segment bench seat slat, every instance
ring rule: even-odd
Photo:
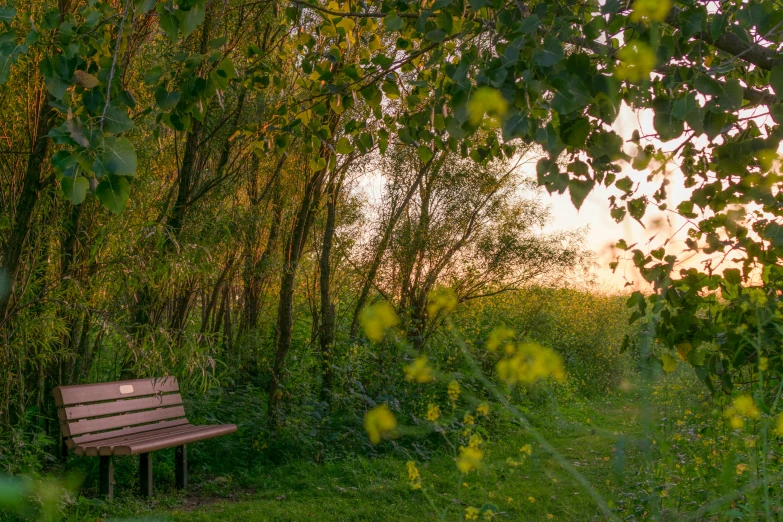
[[[62,408],[58,410],[58,414],[63,421],[69,421],[114,414],[118,414],[170,406],[182,404],[181,394],[176,394],[160,395],[133,399],[119,400],[111,402],[87,404]]]
[[[68,446],[72,448],[81,445],[87,445],[92,442],[112,438],[116,438],[124,435],[128,435],[136,433],[141,433],[154,430],[186,424],[188,424],[188,420],[184,418],[179,419],[163,421],[156,423],[137,426],[115,430],[108,432],[94,433],[66,439]]]
[[[60,386],[52,390],[58,407],[95,402],[137,397],[180,391],[175,377],[168,376],[160,378],[151,378],[123,381],[82,385]]]
[[[137,443],[133,443],[127,446],[115,446],[113,455],[135,455],[191,443],[232,433],[236,431],[237,427],[231,423],[224,425],[213,425],[197,426],[197,431],[181,434],[175,434],[169,437],[152,439]]]
[[[127,455],[133,455],[186,444],[215,437],[237,431],[235,425],[215,425],[199,426],[189,424],[147,433],[137,438],[120,439],[109,442],[105,441],[98,441],[77,448],[77,454],[82,454],[90,456]]]
[[[98,448],[115,446],[163,436],[173,433],[177,433],[189,431],[196,427],[188,422],[174,426],[170,426],[159,429],[142,432],[97,440],[78,445],[81,447]]]
[[[61,423],[61,428],[65,436],[71,436],[126,427],[158,421],[177,418],[185,416],[184,406],[173,406],[159,409],[100,418],[88,420],[83,420],[67,423]]]

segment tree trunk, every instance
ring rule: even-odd
[[[30,230],[33,213],[41,190],[46,183],[41,176],[44,163],[46,159],[50,141],[47,135],[53,126],[54,117],[44,97],[40,102],[36,132],[31,153],[29,157],[20,197],[17,203],[14,218],[14,224],[2,254],[2,265],[0,265],[0,325],[4,323],[9,311],[9,304],[16,286],[22,251]]]
[[[322,367],[322,383],[320,397],[322,401],[328,401],[332,390],[333,382],[333,355],[335,332],[335,307],[332,302],[330,284],[331,268],[330,261],[335,228],[337,199],[341,188],[342,179],[332,181],[329,188],[329,198],[327,204],[327,216],[323,236],[322,250],[319,263],[320,271],[319,287],[320,291],[320,324],[319,339]]]

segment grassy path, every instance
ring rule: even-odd
[[[404,458],[385,457],[377,459],[358,458],[321,464],[301,463],[264,470],[250,480],[249,488],[240,490],[230,485],[230,480],[223,478],[195,486],[195,492],[186,497],[163,495],[152,504],[126,505],[111,516],[146,516],[154,520],[199,521],[408,521],[437,520],[435,511],[422,492],[411,490],[407,481]],[[480,471],[461,477],[450,455],[439,454],[420,466],[423,485],[438,510],[446,510],[445,520],[460,520],[467,506],[494,506],[498,520],[602,520],[594,502],[553,459],[534,446],[533,454],[522,466],[507,465],[507,458],[518,460],[520,447],[531,442],[522,432],[486,442],[484,465]],[[635,426],[635,398],[614,396],[599,402],[583,402],[560,408],[558,415],[536,415],[535,423],[557,450],[583,474],[606,500],[612,502],[612,491],[622,490],[628,455],[618,455],[615,449],[617,438],[633,433]]]

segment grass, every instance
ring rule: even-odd
[[[325,463],[305,462],[258,469],[241,480],[241,487],[230,476],[195,481],[187,495],[159,490],[154,500],[143,501],[124,491],[112,505],[98,501],[80,504],[69,520],[106,520],[143,517],[150,520],[190,521],[199,522],[234,520],[243,521],[407,521],[436,520],[445,512],[444,520],[461,520],[467,506],[490,507],[498,514],[496,520],[599,520],[603,518],[592,498],[552,457],[533,444],[533,455],[517,467],[509,465],[507,459],[520,460],[520,447],[533,441],[519,428],[507,429],[484,444],[484,464],[481,470],[462,476],[456,468],[453,457],[444,450],[425,462],[417,459],[424,487],[432,503],[419,491],[410,490],[404,458],[389,456],[373,459],[358,457]],[[604,500],[611,502],[614,492],[627,490],[628,461],[641,458],[634,447],[638,398],[631,394],[609,396],[599,401],[580,400],[556,409],[542,408],[542,413],[530,412],[535,425],[562,456],[587,478]],[[624,446],[632,450],[618,453],[617,448]]]

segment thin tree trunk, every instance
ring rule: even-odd
[[[48,180],[42,180],[42,170],[47,154],[50,140],[47,135],[54,124],[54,116],[45,99],[41,99],[34,142],[28,161],[20,197],[17,203],[14,218],[14,225],[9,236],[2,253],[2,265],[0,265],[0,324],[7,317],[10,301],[16,286],[22,251],[30,230],[32,218],[40,192]]]
[[[335,333],[335,307],[332,301],[330,284],[331,268],[330,261],[336,221],[336,206],[342,182],[341,178],[332,182],[329,188],[329,198],[327,202],[327,216],[323,236],[322,248],[319,265],[320,269],[319,287],[320,291],[320,324],[319,339],[322,367],[321,401],[328,401],[333,385],[333,356]]]

